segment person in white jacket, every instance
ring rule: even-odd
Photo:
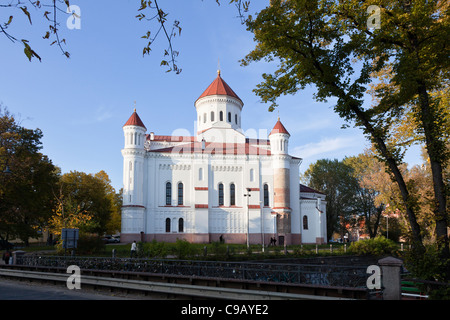
[[[130,258],[133,258],[134,255],[135,257],[136,253],[136,241],[134,241],[131,246],[131,253]]]

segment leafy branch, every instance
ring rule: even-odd
[[[0,8],[15,10],[26,16],[31,26],[32,24],[32,16],[30,12],[29,7],[39,11],[45,9],[43,16],[50,22],[49,29],[42,38],[47,39],[53,38],[55,40],[49,44],[52,46],[56,44],[63,54],[69,59],[70,55],[63,47],[63,44],[66,44],[66,40],[60,38],[59,29],[59,25],[57,13],[59,11],[62,13],[67,15],[66,10],[61,10],[60,5],[64,4],[68,9],[70,5],[68,0],[52,0],[44,3],[39,0],[34,1],[34,0],[15,0],[7,4],[0,4]],[[14,13],[11,14],[6,22],[0,24],[0,32],[13,43],[20,41],[24,46],[24,52],[30,62],[32,58],[36,58],[41,62],[41,58],[36,51],[33,50],[28,39],[22,39],[18,40],[18,38],[10,33],[8,29],[12,24],[14,19]]]

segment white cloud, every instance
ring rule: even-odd
[[[318,142],[311,143],[301,146],[294,147],[292,151],[292,155],[305,159],[325,157],[330,156],[329,153],[332,152],[335,154],[339,151],[340,152],[351,149],[355,149],[357,148],[356,152],[362,152],[364,148],[364,144],[361,136],[354,136],[350,137],[339,137],[331,138],[327,137]]]

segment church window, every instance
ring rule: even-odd
[[[207,116],[205,112],[203,117],[204,119],[203,123],[204,122],[205,124],[207,120]]]
[[[269,188],[267,184],[264,184],[263,190],[264,194],[264,206],[269,206]]]
[[[184,233],[184,219],[182,218],[181,217],[178,221],[178,232],[182,233],[183,231]]]
[[[171,220],[170,218],[166,218],[165,223],[165,232],[170,232],[171,230]]]
[[[230,122],[230,124],[232,120],[231,119],[231,112],[228,112],[228,122]]]
[[[238,122],[237,118],[237,114],[235,114],[235,121],[236,125]]]
[[[235,184],[231,184],[230,187],[230,206],[236,205],[235,204]]]
[[[219,120],[222,121],[223,121],[223,111],[220,111],[219,116]]]
[[[183,205],[183,183],[180,182],[178,185],[178,205]]]
[[[218,187],[219,193],[219,206],[223,206],[224,204],[224,187],[222,183],[220,183]]]
[[[166,185],[166,205],[171,205],[172,199],[172,189],[171,182],[167,182]]]
[[[303,216],[303,228],[304,230],[308,230],[308,218],[307,216]]]
[[[214,120],[214,113],[215,112],[211,111],[211,122],[215,121]]]

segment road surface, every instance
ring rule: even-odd
[[[67,289],[64,285],[53,285],[34,283],[20,282],[16,280],[12,280],[0,279],[0,300],[129,300],[130,297],[112,295],[115,293],[101,292],[97,292],[88,289],[72,290]]]

